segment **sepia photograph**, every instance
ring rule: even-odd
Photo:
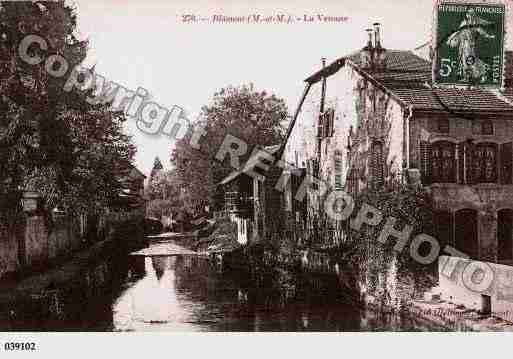
[[[66,344],[75,343],[72,352],[112,349],[152,341],[159,349],[181,344],[226,356],[223,348],[236,341],[235,333],[243,334],[237,356],[256,355],[277,340],[297,350],[323,340],[366,350],[388,337],[396,344],[416,337],[431,341],[465,337],[484,348],[486,334],[505,339],[513,329],[513,36],[513,2],[509,0],[408,0],[358,1],[104,0],[0,1],[0,353],[57,354]]]

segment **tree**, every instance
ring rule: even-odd
[[[206,205],[215,205],[216,184],[233,171],[227,159],[221,163],[214,158],[226,135],[230,134],[246,142],[249,149],[245,158],[249,157],[254,146],[266,146],[278,144],[283,140],[284,131],[281,122],[286,119],[288,112],[284,101],[273,94],[255,91],[252,85],[238,87],[227,87],[214,94],[212,102],[202,108],[202,120],[194,125],[204,126],[205,134],[199,143],[200,149],[194,148],[190,142],[192,134],[188,133],[183,139],[178,141],[171,155],[171,161],[175,168],[176,174],[181,186],[184,190],[184,205],[190,212],[196,215],[202,213]]]
[[[154,159],[154,164],[150,176],[146,190],[147,195],[149,196],[150,200],[159,199],[165,199],[165,192],[163,186],[166,182],[166,175],[163,176],[163,166],[158,156]]]
[[[2,2],[0,6],[0,77],[0,195],[5,198],[24,189],[34,189],[42,193],[46,210],[50,210],[58,205],[71,212],[102,210],[117,196],[122,187],[115,176],[128,167],[136,152],[130,138],[122,132],[122,124],[125,120],[123,113],[110,111],[108,104],[91,104],[86,101],[87,92],[78,90],[64,91],[64,85],[74,67],[82,62],[86,55],[88,43],[75,38],[77,22],[75,10],[61,1],[27,2]],[[20,42],[27,34],[37,34],[47,41],[48,47],[45,51],[37,46],[29,48],[29,52],[44,59],[53,54],[60,54],[69,65],[67,73],[60,77],[50,76],[46,70],[44,61],[37,65],[30,65],[20,58],[17,50]],[[2,204],[1,208],[12,207],[14,203]]]
[[[171,170],[172,171],[161,172],[155,178],[147,190],[150,196],[150,200],[147,205],[147,216],[159,218],[162,216],[176,216],[181,211],[183,211],[184,204],[183,203],[181,190],[175,172]]]

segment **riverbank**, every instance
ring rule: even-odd
[[[125,237],[122,230],[108,239],[95,243],[89,247],[76,252],[67,260],[39,273],[32,273],[21,277],[8,279],[0,281],[0,327],[4,330],[17,330],[18,326],[25,327],[29,322],[28,326],[44,330],[46,321],[64,321],[71,318],[78,318],[84,315],[83,311],[89,300],[94,300],[100,293],[111,291],[109,287],[118,280],[118,273],[123,272],[124,268],[118,264],[117,268],[109,268],[110,263],[124,263],[123,259],[132,251],[144,246],[146,242],[137,237]]]
[[[0,305],[20,297],[24,297],[39,293],[45,290],[62,284],[70,281],[87,265],[93,261],[101,258],[105,258],[105,253],[114,250],[113,240],[104,240],[93,245],[74,254],[71,259],[63,263],[41,273],[33,274],[25,277],[19,280],[9,279],[0,282]]]
[[[487,328],[466,328],[447,325],[447,318],[437,318],[437,313],[417,310],[412,304],[396,310],[353,302],[349,290],[336,274],[328,272],[315,272],[296,266],[277,266],[275,261],[268,262],[265,258],[256,263],[241,262],[241,258],[232,258],[237,252],[229,254],[222,268],[216,266],[214,262],[186,248],[178,241],[150,243],[148,247],[137,251],[119,251],[119,242],[105,241],[75,255],[74,259],[53,270],[23,279],[14,287],[2,287],[0,325],[3,330],[149,330],[224,331],[241,330],[274,331],[278,330],[293,331],[325,330],[334,331],[424,331],[495,330]],[[253,267],[253,273],[245,272],[241,268]]]
[[[380,300],[368,301],[360,296],[355,285],[350,285],[353,281],[347,276],[352,274],[336,263],[332,263],[329,257],[310,256],[306,259],[295,255],[284,256],[276,252],[261,248],[261,251],[249,250],[241,250],[230,253],[226,264],[233,271],[249,271],[252,278],[258,282],[260,277],[266,277],[265,281],[271,281],[273,287],[281,292],[285,298],[295,297],[301,291],[311,294],[318,291],[323,295],[329,295],[334,297],[351,298],[354,305],[364,307],[373,312],[389,315],[405,315],[418,322],[418,326],[433,331],[513,331],[513,323],[493,315],[483,315],[475,310],[468,309],[463,306],[441,300],[436,296],[424,299],[420,299],[415,296],[397,298],[401,305],[382,304]],[[308,287],[300,289],[306,277],[308,278]]]

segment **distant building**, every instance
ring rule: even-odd
[[[118,171],[118,179],[122,185],[122,189],[119,195],[119,200],[118,204],[126,207],[127,209],[132,208],[145,208],[146,204],[146,200],[144,196],[144,183],[146,176],[138,169],[134,165],[130,164],[125,168]]]

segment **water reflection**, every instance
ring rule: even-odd
[[[64,287],[56,287],[36,300],[25,303],[19,302],[14,316],[0,316],[0,329],[17,330],[174,331],[186,332],[195,331],[355,331],[426,330],[433,329],[408,317],[393,315],[385,315],[369,311],[361,311],[352,305],[345,304],[334,293],[342,291],[337,287],[339,278],[326,276],[317,278],[310,276],[295,278],[285,272],[284,277],[295,281],[296,287],[293,291],[291,300],[284,301],[284,291],[276,290],[275,273],[265,273],[258,280],[246,274],[220,271],[217,265],[204,258],[191,255],[157,256],[123,256],[107,261],[92,263],[80,276]]]
[[[347,331],[374,330],[417,330],[421,328],[410,320],[394,316],[359,311],[352,307],[336,301],[321,304],[307,301],[289,303],[285,306],[269,305],[270,296],[258,292],[249,286],[247,278],[241,278],[234,274],[220,273],[205,259],[193,256],[158,256],[134,258],[127,279],[127,287],[113,304],[113,330],[122,331]]]
[[[175,268],[177,257],[163,257],[143,257],[145,275],[122,293],[113,305],[113,322],[114,330],[143,330],[190,331],[199,329],[190,323],[194,315],[193,311],[194,303],[181,296],[176,287]]]

